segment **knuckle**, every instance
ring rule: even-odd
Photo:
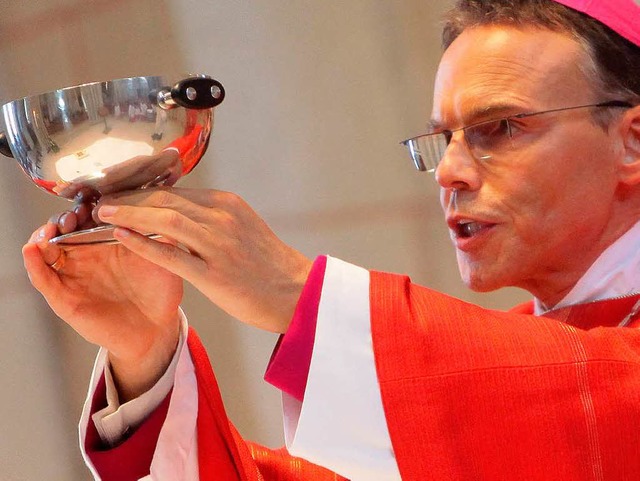
[[[245,202],[240,196],[236,194],[231,192],[221,191],[219,193],[218,202],[229,210],[234,211],[243,206]]]
[[[182,227],[183,223],[183,216],[174,210],[167,212],[165,221],[167,226],[173,229],[178,229]]]
[[[227,212],[224,212],[219,215],[218,219],[218,223],[223,230],[227,232],[232,232],[236,230],[237,225],[236,218],[232,215]]]
[[[214,206],[216,205],[217,201],[220,191],[212,190],[206,192],[204,197],[205,203],[205,205],[209,207]]]
[[[173,202],[173,195],[166,190],[162,189],[155,191],[151,196],[152,205],[162,208],[166,208],[172,206]]]

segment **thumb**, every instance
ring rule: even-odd
[[[42,293],[45,297],[49,297],[55,291],[60,287],[61,283],[58,273],[53,270],[50,266],[62,255],[62,251],[60,247],[54,244],[51,244],[47,241],[57,233],[56,227],[52,224],[47,224],[34,233],[28,243],[23,246],[22,252],[24,265],[32,285]]]

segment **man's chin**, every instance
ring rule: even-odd
[[[463,283],[471,290],[475,292],[491,292],[500,289],[509,285],[504,276],[493,274],[475,269],[469,269],[465,266],[459,266],[459,270]]]
[[[495,291],[505,286],[499,285],[495,285],[484,283],[480,283],[468,282],[463,280],[464,284],[471,290],[475,292],[483,293]]]

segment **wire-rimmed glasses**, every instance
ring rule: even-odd
[[[528,113],[522,113],[506,117],[482,121],[466,126],[451,130],[441,130],[430,132],[404,140],[400,143],[407,147],[416,168],[420,171],[434,172],[444,156],[447,149],[455,132],[462,130],[464,139],[469,150],[476,160],[487,160],[507,150],[511,145],[513,121],[530,117],[565,111],[589,108],[630,108],[634,106],[626,101],[614,100],[600,103],[575,106]]]

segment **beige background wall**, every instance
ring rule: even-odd
[[[436,185],[431,175],[414,172],[398,141],[422,130],[429,113],[431,84],[440,52],[438,16],[449,2],[417,0],[275,0],[268,2],[219,0],[45,0],[25,2],[5,0],[0,18],[0,101],[76,83],[135,75],[192,72],[208,73],[223,82],[229,96],[218,109],[213,143],[205,158],[183,185],[220,188],[242,194],[283,238],[310,256],[327,253],[370,268],[407,273],[419,282],[488,306],[505,307],[524,297],[511,291],[481,297],[466,291],[457,277],[454,256],[438,210]],[[69,481],[89,479],[76,450],[75,427],[95,351],[54,316],[29,285],[21,263],[20,248],[35,227],[67,204],[33,187],[12,159],[0,160],[0,321],[3,329],[0,338],[0,481]],[[183,304],[192,323],[201,332],[216,367],[231,416],[245,435],[273,446],[280,444],[279,393],[260,380],[275,337],[243,327],[223,314],[190,289]]]

